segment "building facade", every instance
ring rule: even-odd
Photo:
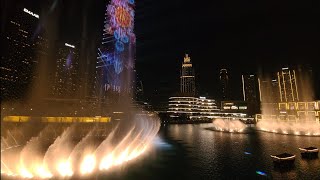
[[[68,43],[59,43],[57,50],[56,59],[56,66],[53,79],[52,96],[55,98],[61,98],[72,99],[79,98],[79,90],[81,87],[80,79],[79,75],[80,71],[79,62],[79,51],[77,48],[79,47],[74,44]]]
[[[257,79],[255,75],[242,75],[242,84],[243,100],[247,102],[254,103],[258,102],[259,101],[259,97],[257,91],[257,83],[258,85]]]
[[[281,68],[283,69],[279,72],[277,72],[278,82],[279,86],[280,100],[282,102],[295,102],[299,101],[299,96],[297,84],[296,72],[295,70],[291,70],[287,67],[285,68]]]
[[[209,99],[205,97],[169,97],[169,107],[167,112],[169,113],[169,117],[175,120],[175,119],[185,121],[198,121],[220,119],[237,119],[246,121],[254,119],[248,117],[246,111],[247,113],[247,105],[242,103],[243,104],[236,104],[237,110],[238,111],[234,111],[231,107],[227,110],[223,109],[220,109],[217,105],[216,101],[213,99]]]
[[[2,47],[0,71],[1,71],[0,77],[1,85],[1,99],[3,100],[20,99],[24,97],[30,88],[31,84],[38,78],[38,74],[36,73],[38,66],[40,60],[45,60],[48,55],[48,40],[44,36],[40,23],[40,17],[37,12],[33,12],[32,10],[18,6],[13,13],[9,15],[4,25],[4,33],[1,37]]]
[[[221,69],[219,75],[220,84],[221,90],[222,99],[225,100],[229,98],[229,88],[228,90],[229,77],[227,69]]]
[[[277,120],[281,121],[302,122],[309,122],[307,121],[320,123],[320,101],[308,101],[306,102],[290,102],[268,103],[262,103],[262,107],[266,110],[262,114],[258,114],[256,115],[256,119],[257,121],[264,120]]]
[[[130,100],[128,97],[134,93],[135,84],[134,83],[135,75],[134,71],[135,51],[135,43],[136,39],[133,31],[134,27],[134,1],[123,1],[111,0],[107,3],[102,36],[102,40],[99,48],[98,49],[96,67],[96,74],[94,86],[96,97],[100,105],[120,102],[124,103]]]
[[[182,66],[180,80],[180,91],[183,95],[194,96],[195,96],[196,92],[195,83],[195,76],[193,67],[191,61],[190,57],[186,54],[183,61]]]

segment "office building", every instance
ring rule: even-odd
[[[255,75],[242,75],[242,84],[243,100],[247,102],[254,103],[258,102],[259,101],[259,97],[257,91],[258,88],[257,87],[258,84],[257,79]]]
[[[186,54],[183,61],[182,66],[180,80],[180,90],[181,94],[189,96],[195,96],[196,92],[195,83],[195,76],[194,71],[190,57]]]
[[[282,102],[294,102],[299,101],[299,96],[297,84],[296,72],[295,70],[291,70],[287,67],[285,67],[279,72],[277,72],[278,82],[279,86],[280,100]]]
[[[54,79],[52,91],[52,96],[55,98],[61,98],[70,99],[79,98],[79,89],[81,88],[80,84],[80,80],[79,73],[80,75],[79,58],[79,51],[77,48],[79,47],[74,44],[65,42],[66,43],[58,43],[57,53],[56,58],[56,69],[54,75]]]
[[[227,69],[221,69],[220,72],[219,76],[220,82],[221,91],[222,99],[225,100],[229,98],[229,87],[228,85],[229,81],[229,77]]]
[[[0,71],[1,97],[2,100],[20,99],[24,98],[30,89],[32,84],[38,77],[37,71],[40,60],[44,60],[47,58],[48,48],[48,42],[46,38],[44,38],[44,34],[40,24],[40,17],[38,12],[33,12],[32,8],[27,8],[18,6],[7,18],[4,24],[4,32],[1,36],[2,47]]]

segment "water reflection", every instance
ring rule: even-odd
[[[211,124],[200,124],[198,125],[171,125],[161,130],[166,132],[171,139],[181,140],[187,146],[193,147],[187,154],[185,158],[188,159],[188,163],[192,164],[192,171],[187,172],[191,177],[195,177],[203,179],[218,179],[251,178],[255,179],[264,176],[275,179],[302,179],[300,178],[309,179],[320,178],[320,164],[319,159],[311,160],[307,160],[301,159],[299,147],[304,147],[313,146],[320,147],[320,137],[315,137],[299,136],[275,134],[273,133],[259,132],[247,134],[240,134],[226,133],[206,130]],[[295,167],[286,171],[279,171],[274,168],[270,155],[273,154],[283,153],[284,152],[292,153],[297,155]]]

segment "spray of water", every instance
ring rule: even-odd
[[[51,127],[44,128],[38,136],[32,138],[26,143],[18,154],[19,158],[11,158],[15,152],[7,152],[3,154],[4,156],[1,161],[1,173],[10,176],[18,176],[24,178],[41,178],[64,177],[68,177],[76,175],[86,175],[98,171],[106,171],[121,165],[138,157],[148,150],[160,127],[159,119],[145,115],[141,116],[136,115],[128,128],[124,128],[119,125],[109,129],[109,133],[103,138],[95,136],[97,126],[91,128],[86,135],[78,140],[76,125],[72,125],[64,130],[61,135],[52,140],[48,144]]]
[[[217,119],[213,121],[213,129],[217,131],[229,132],[234,133],[241,133],[245,131],[246,125],[239,120],[220,119],[219,119]]]

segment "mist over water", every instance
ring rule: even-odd
[[[98,127],[102,125],[94,125],[92,128],[82,124],[71,124],[70,126],[63,128],[57,137],[52,139],[51,132],[55,125],[49,125],[42,130],[36,137],[32,137],[26,144],[22,144],[13,150],[7,149],[3,149],[1,156],[1,173],[11,176],[18,176],[26,178],[49,178],[54,176],[61,177],[77,176],[89,174],[95,171],[106,171],[114,167],[121,166],[134,159],[140,156],[150,148],[151,144],[159,129],[160,125],[158,118],[145,115],[142,116],[136,115],[130,120],[130,125],[120,122],[112,127],[110,123],[104,127]],[[96,133],[99,129],[105,131],[105,135]],[[83,136],[80,135],[81,131],[78,129],[85,129]],[[4,141],[1,141],[1,147],[5,147]]]
[[[213,125],[212,129],[218,131],[228,132],[233,133],[241,133],[245,131],[246,127],[246,125],[239,120],[235,119],[236,120],[226,119],[215,119],[217,120],[213,120]]]
[[[303,70],[299,67],[296,72],[299,73],[294,76],[296,84],[296,87],[290,87],[295,89],[297,98],[295,101],[287,101],[284,99],[280,100],[281,93],[279,94],[280,85],[277,78],[273,80],[269,77],[264,78],[271,83],[266,87],[261,87],[261,97],[266,103],[261,103],[261,111],[262,119],[258,121],[257,125],[257,129],[270,132],[284,134],[302,135],[311,136],[320,136],[320,125],[319,118],[316,117],[316,111],[314,87],[310,73],[308,70]],[[309,107],[311,103],[313,107]],[[312,114],[308,114],[311,112]],[[295,94],[294,92],[291,93]],[[287,96],[286,94],[283,95]]]

